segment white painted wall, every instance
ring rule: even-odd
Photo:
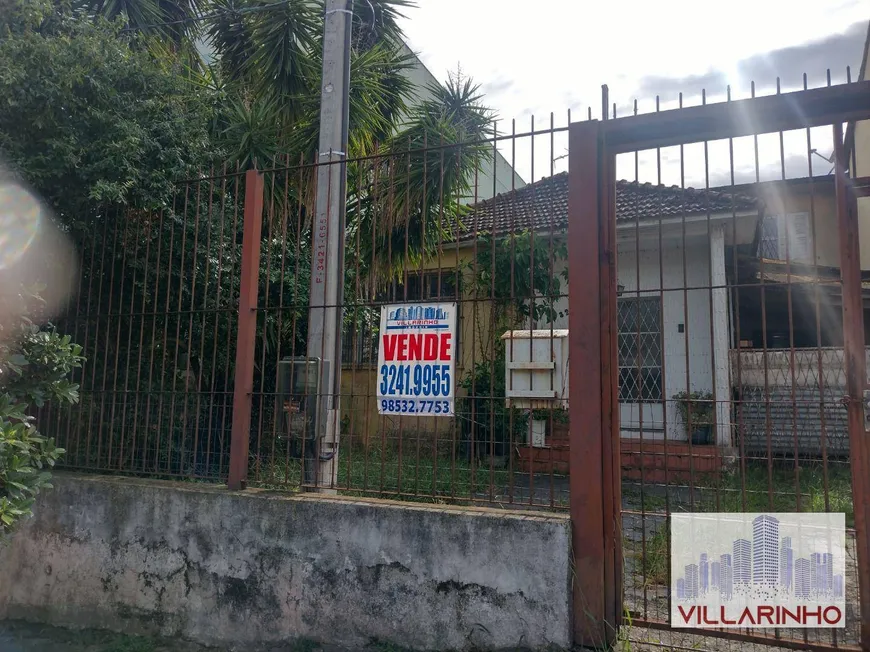
[[[685,248],[679,240],[667,239],[662,257],[658,252],[657,243],[641,241],[639,255],[634,242],[626,242],[618,249],[617,274],[619,283],[625,287],[623,296],[658,296],[662,299],[664,385],[663,394],[664,410],[643,411],[643,436],[650,439],[663,438],[666,422],[668,440],[686,440],[685,427],[678,415],[673,395],[683,390],[715,392],[718,402],[730,399],[727,290],[711,290],[711,237],[714,252],[719,259],[713,270],[713,285],[724,285],[724,242],[722,230],[714,227],[711,234],[687,238]],[[717,413],[719,444],[729,445],[730,429],[729,407],[723,403],[719,403]],[[623,425],[630,428],[640,428],[638,411],[621,409]],[[563,296],[557,304],[558,312],[566,312],[568,307],[567,286],[563,281]],[[568,328],[568,317],[567,313],[554,322],[554,328]],[[716,318],[716,329],[711,331],[711,297]],[[640,433],[636,431],[624,432],[624,436],[639,437]],[[568,264],[563,262],[557,266],[557,274]],[[550,324],[538,324],[536,328],[548,328]],[[685,324],[684,333],[679,332],[679,324]],[[714,341],[717,353],[714,357]]]
[[[644,423],[644,437],[660,436],[654,429],[667,427],[668,439],[686,439],[685,429],[677,414],[675,402],[670,399],[676,393],[688,389],[692,391],[713,391],[713,364],[709,290],[684,290],[685,287],[710,286],[709,243],[703,240],[686,242],[685,252],[681,243],[676,243],[666,248],[662,256],[655,250],[642,250],[638,253],[631,245],[618,252],[617,265],[618,282],[625,286],[624,296],[660,296],[662,301],[663,331],[664,400],[664,423]],[[623,425],[637,428],[638,423],[629,423]],[[684,324],[684,333],[679,332],[679,324]],[[648,425],[651,432],[645,432]]]
[[[862,121],[855,124],[854,140],[855,156],[854,162],[855,166],[855,176],[860,177],[870,175],[870,121]],[[862,197],[857,200],[858,208],[861,270],[870,270],[870,198]],[[863,55],[863,61],[861,69],[861,81],[866,81],[870,76],[870,70],[867,64],[870,57],[870,38],[868,38]]]

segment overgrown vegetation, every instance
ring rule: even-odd
[[[854,522],[851,482],[851,469],[849,463],[841,460],[829,460],[826,474],[823,465],[817,461],[800,461],[796,471],[793,460],[778,460],[769,465],[766,460],[747,460],[744,471],[739,464],[717,476],[712,474],[697,474],[694,481],[694,489],[690,489],[688,477],[680,481],[672,478],[670,485],[647,485],[642,493],[638,483],[623,481],[623,498],[636,509],[644,508],[649,513],[664,513],[669,504],[671,511],[782,512],[841,512],[846,514],[847,527],[852,527]],[[669,500],[664,496],[667,489]],[[825,487],[827,474],[827,492]]]
[[[641,554],[641,571],[644,582],[650,585],[668,585],[670,581],[669,573],[670,565],[670,550],[669,545],[670,533],[668,524],[665,520],[646,540],[646,554]]]
[[[38,326],[38,311],[42,301],[37,287],[24,289],[16,296],[4,296],[4,321],[0,323],[0,538],[11,531],[21,520],[29,516],[35,498],[43,489],[50,488],[51,469],[64,452],[53,439],[40,435],[33,413],[34,408],[40,409],[51,403],[58,405],[75,403],[78,399],[78,386],[69,380],[70,372],[82,364],[81,348],[72,342],[69,336],[61,335],[52,328],[42,329]]]
[[[445,441],[437,449],[412,433],[405,434],[401,452],[394,432],[387,444],[374,443],[366,447],[344,447],[339,458],[338,485],[344,495],[361,496],[376,496],[380,498],[430,503],[478,500],[489,497],[490,487],[500,498],[510,482],[508,470],[456,454],[452,441]],[[301,462],[296,459],[273,459],[265,457],[252,459],[251,466],[261,479],[259,486],[285,490],[299,490],[302,475]]]
[[[71,424],[78,437],[67,458],[79,467],[220,478],[226,474],[234,374],[235,311],[238,304],[245,188],[237,170],[314,162],[318,134],[323,2],[312,0],[264,4],[256,0],[138,0],[122,3],[81,0],[10,0],[0,19],[0,156],[54,208],[56,222],[78,246],[83,270],[72,333],[87,345],[88,369],[76,376],[83,388],[82,406]],[[397,20],[406,0],[363,0],[354,6],[349,155],[379,154],[384,158],[349,162],[346,243],[356,262],[345,280],[346,322],[364,332],[373,317],[363,306],[397,275],[398,255],[417,262],[460,225],[464,210],[461,203],[485,153],[475,142],[492,133],[492,116],[474,82],[456,75],[446,85],[411,92]],[[314,167],[267,174],[261,248],[259,305],[272,308],[259,312],[253,424],[271,431],[275,401],[262,398],[275,390],[276,364],[281,357],[306,354]],[[269,437],[253,435],[254,454]],[[427,154],[408,151],[438,145]]]
[[[567,268],[563,269],[561,278],[555,270],[567,257],[567,248],[564,240],[553,240],[525,231],[497,237],[487,233],[477,239],[475,257],[466,271],[467,285],[474,299],[485,299],[489,310],[476,312],[473,326],[479,350],[475,352],[476,363],[458,383],[467,393],[467,397],[458,399],[456,412],[462,428],[462,440],[473,443],[473,450],[467,452],[476,458],[508,456],[512,446],[523,443],[527,437],[529,412],[505,407],[506,385],[505,377],[506,343],[500,339],[505,332],[522,328],[547,327],[563,314],[557,312],[557,303],[562,294],[562,281],[567,279]],[[561,410],[547,411],[542,415],[545,420],[567,416]]]
[[[647,534],[645,555],[638,542],[627,543],[626,552],[639,558],[640,568],[644,581],[650,584],[668,584],[668,531],[666,521],[661,520],[669,508],[670,512],[688,511],[703,512],[778,512],[845,513],[846,527],[854,527],[854,510],[851,487],[851,472],[849,464],[839,461],[830,461],[827,471],[827,492],[825,488],[825,474],[823,466],[816,462],[803,462],[796,472],[792,462],[781,461],[770,466],[764,461],[748,461],[744,472],[738,467],[719,476],[700,476],[696,478],[694,490],[690,490],[687,483],[676,484],[667,487],[669,498],[665,498],[665,487],[660,485],[645,487],[642,498],[638,485],[624,484],[623,501],[634,509],[642,507],[652,518],[646,522]],[[651,525],[660,521],[661,525],[654,530]]]
[[[415,437],[407,436],[402,456],[393,444],[386,449],[375,445],[366,450],[346,450],[340,459],[339,476],[339,485],[359,489],[358,496],[372,495],[376,490],[378,497],[431,502],[480,499],[488,495],[490,487],[497,492],[508,486],[508,472],[504,469],[497,469],[451,453],[449,441],[440,452],[423,450],[421,455]]]
[[[702,511],[749,512],[771,511],[776,512],[845,512],[847,527],[854,527],[854,508],[852,498],[850,465],[842,462],[833,462],[828,465],[827,476],[828,488],[825,492],[825,474],[821,463],[803,463],[795,470],[793,463],[785,462],[774,463],[769,468],[767,462],[749,461],[746,465],[745,475],[738,469],[724,475],[719,483],[709,478],[699,496]]]

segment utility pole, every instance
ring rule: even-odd
[[[315,218],[313,224],[313,233],[307,354],[309,358],[319,358],[323,361],[319,392],[325,394],[325,399],[317,402],[327,409],[320,417],[313,447],[308,441],[303,459],[305,484],[316,484],[319,491],[328,491],[337,481],[341,368],[341,336],[344,270],[344,250],[350,59],[353,0],[325,0],[319,151]]]

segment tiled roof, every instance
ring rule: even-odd
[[[567,225],[568,203],[568,173],[560,173],[519,189],[508,192],[476,204],[463,220],[465,228],[461,239],[468,239],[476,233],[488,232],[505,233],[527,230],[565,229]],[[662,218],[726,213],[758,210],[760,204],[756,199],[740,195],[733,196],[723,191],[660,186],[618,180],[616,190],[616,221],[647,221]]]

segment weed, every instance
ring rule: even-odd
[[[377,495],[381,498],[430,503],[448,500],[467,500],[487,491],[491,483],[497,491],[508,485],[508,470],[490,465],[488,461],[474,461],[443,451],[427,450],[418,444],[414,437],[409,435],[403,451],[391,447],[371,446],[367,450],[355,447],[343,449],[339,459],[337,484],[342,494],[353,496]],[[299,489],[302,470],[299,460],[259,460],[255,458],[251,462],[252,475],[259,478],[255,485],[263,488],[294,491]]]
[[[665,521],[646,542],[646,552],[643,556],[641,566],[644,583],[648,585],[661,584],[668,584],[670,580],[669,575],[669,525]]]
[[[829,462],[827,470],[827,492],[825,488],[825,471],[820,463],[803,463],[796,469],[790,464],[769,464],[757,461],[746,464],[744,474],[739,468],[699,487],[697,511],[746,512],[772,511],[777,512],[843,512],[846,516],[846,526],[854,527],[854,509],[852,501],[850,465],[839,462]]]

